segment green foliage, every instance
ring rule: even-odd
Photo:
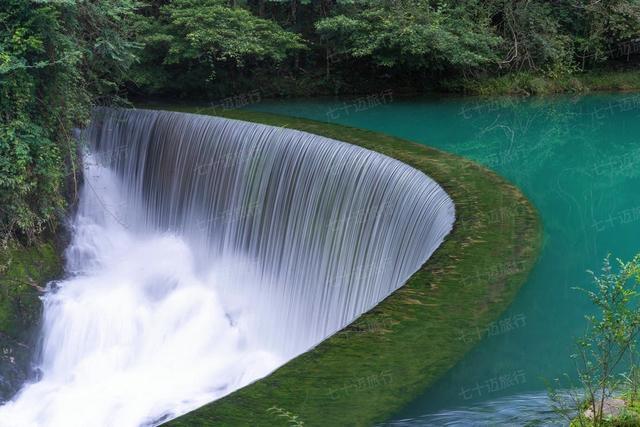
[[[563,69],[569,67],[573,60],[572,53],[571,38],[563,33],[557,18],[557,10],[553,9],[551,5],[545,2],[521,0],[500,0],[493,3],[493,15],[497,24],[496,29],[501,34],[503,41],[501,48],[503,58],[498,65],[503,68],[519,70]]]
[[[573,411],[568,410],[566,403],[559,403],[557,394],[552,394],[552,398],[558,402],[558,411],[565,416],[577,411],[577,417],[573,424],[598,426],[609,425],[603,409],[609,400],[626,392],[628,405],[632,405],[637,400],[640,387],[640,375],[638,362],[637,343],[640,332],[640,311],[637,306],[640,301],[640,255],[638,255],[628,263],[617,259],[617,269],[612,266],[608,256],[604,261],[601,273],[597,275],[591,271],[594,286],[590,289],[578,289],[587,294],[596,309],[596,313],[585,316],[589,328],[584,336],[577,340],[577,353],[573,355],[577,365],[579,385],[581,393],[572,393]],[[585,410],[590,412],[591,416],[584,416]]]
[[[640,3],[633,0],[588,0],[576,8],[567,8],[568,11],[564,25],[569,33],[573,35],[575,46],[575,55],[583,70],[587,65],[602,63],[611,57],[615,57],[620,45],[627,41],[638,37],[640,30]]]
[[[620,60],[625,47],[640,37],[640,3],[636,0],[559,0],[552,3],[541,0],[470,0],[450,2],[433,0],[148,0],[142,5],[133,0],[4,0],[0,13],[0,135],[0,241],[16,234],[30,240],[48,226],[53,226],[65,203],[61,193],[75,190],[76,149],[69,130],[85,122],[92,104],[116,102],[125,82],[130,94],[141,96],[156,95],[226,97],[260,89],[260,96],[353,93],[400,87],[415,91],[430,88],[456,88],[479,93],[504,92],[530,94],[599,87],[610,88],[597,78],[581,78],[580,71]],[[637,87],[637,77],[628,75],[616,80],[612,88]]]
[[[179,63],[183,61],[198,60],[204,56],[211,61],[232,61],[241,66],[246,58],[261,59],[271,59],[277,62],[282,61],[290,50],[301,48],[298,36],[284,31],[273,21],[257,18],[247,10],[238,8],[229,8],[221,0],[176,0],[163,8],[168,15],[172,37],[172,42],[166,59],[166,63]]]
[[[170,87],[177,81],[178,87],[193,86],[196,90],[215,78],[220,69],[236,69],[248,65],[263,63],[269,66],[282,62],[290,52],[305,47],[300,36],[284,30],[274,21],[260,18],[243,8],[230,7],[228,2],[220,0],[176,0],[160,7],[147,7],[147,16],[140,16],[136,25],[140,40],[146,46],[142,57],[146,59],[133,73],[132,80],[139,87],[152,91],[156,89]],[[151,64],[162,67],[164,73],[160,74],[149,69]]]
[[[515,89],[522,93],[554,91],[568,85],[570,89],[580,89],[571,78],[580,71],[605,64],[609,60],[620,59],[624,46],[640,36],[640,3],[636,0],[560,0],[552,2],[541,0],[470,0],[451,2],[439,0],[174,0],[151,0],[135,22],[139,42],[145,45],[141,63],[130,77],[134,93],[210,97],[222,97],[260,88],[266,96],[353,93],[368,91],[382,87],[401,87],[416,91],[428,88],[451,88],[451,81],[482,81],[515,73],[535,75],[535,79],[512,79],[526,82],[530,87]],[[563,81],[560,85],[546,81]]]
[[[395,2],[379,1],[358,1],[356,7],[350,7],[334,16],[319,20],[315,26],[321,37],[332,41],[337,49],[355,58],[369,58],[374,64],[386,67],[402,65],[418,68],[441,69],[448,67],[477,67],[496,60],[494,50],[500,39],[491,32],[488,15],[483,12],[473,0],[462,6],[452,6],[439,2],[435,4],[418,0],[404,0]]]
[[[75,177],[75,148],[70,134],[73,127],[82,124],[87,118],[90,107],[93,101],[105,102],[115,94],[126,71],[135,58],[132,51],[135,46],[128,38],[127,22],[134,14],[135,4],[130,0],[111,0],[103,1],[5,0],[0,11],[0,87],[0,241],[4,246],[11,237],[17,236],[32,240],[48,225],[53,227],[64,204],[62,190],[65,176]]]
[[[61,207],[60,186],[62,174],[60,168],[61,160],[58,148],[48,136],[43,128],[34,123],[14,120],[0,126],[0,204],[2,208],[0,213],[5,236],[15,230],[25,233],[32,237],[42,231],[44,222],[51,220],[57,209]]]

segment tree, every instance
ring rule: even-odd
[[[583,69],[589,64],[596,64],[601,63],[614,56],[619,49],[621,44],[640,35],[640,3],[632,0],[589,0],[577,4],[570,8],[570,20],[567,25],[575,39],[577,59]]]
[[[575,406],[571,412],[564,402],[560,402],[558,394],[552,393],[551,398],[555,401],[560,412],[566,416],[577,411],[577,422],[581,425],[590,425],[601,426],[605,421],[605,404],[612,396],[630,391],[628,398],[631,404],[637,397],[638,385],[638,372],[636,343],[640,333],[640,311],[638,310],[640,277],[640,254],[627,263],[617,259],[617,272],[611,264],[609,257],[605,258],[601,274],[597,275],[590,271],[594,284],[593,289],[577,288],[587,294],[597,310],[596,314],[585,316],[588,324],[588,329],[584,336],[577,341],[577,352],[572,356],[575,360],[581,392],[574,393],[571,399]],[[585,404],[590,413],[589,418],[584,415]]]
[[[215,80],[219,70],[239,69],[249,64],[277,64],[283,61],[290,52],[305,47],[299,35],[283,30],[276,22],[255,16],[248,10],[239,6],[231,7],[227,1],[219,0],[176,0],[168,4],[157,8],[158,13],[138,18],[137,29],[140,35],[139,39],[145,46],[144,59],[133,76],[133,81],[140,87],[153,89],[170,87],[178,81],[180,88],[196,86],[202,89],[203,84]],[[161,67],[164,73],[149,74],[154,65]]]
[[[0,11],[0,94],[0,242],[5,243],[15,236],[29,240],[34,238],[48,226],[54,226],[64,205],[62,190],[65,175],[75,178],[75,147],[71,135],[72,128],[86,122],[92,102],[104,102],[116,95],[122,78],[135,57],[133,53],[135,46],[130,40],[125,22],[134,14],[135,4],[129,0],[81,0],[77,2],[5,0]]]
[[[558,20],[557,15],[561,14],[561,10],[554,9],[548,2],[524,0],[499,0],[489,4],[496,30],[502,37],[501,49],[502,57],[499,66],[509,70],[532,70],[536,71],[555,70],[561,68],[568,70],[573,62],[573,52],[570,37],[564,33]]]
[[[331,48],[355,58],[367,59],[378,66],[390,68],[400,66],[416,69],[429,69],[433,70],[452,69],[460,70],[476,68],[496,61],[495,48],[501,39],[491,32],[488,15],[482,12],[482,8],[474,1],[452,6],[446,3],[415,0],[381,1],[355,1],[343,7],[340,12],[330,17],[319,20],[315,25],[317,31],[329,44]]]

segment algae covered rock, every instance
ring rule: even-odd
[[[24,247],[13,242],[6,248],[0,250],[0,402],[10,398],[28,377],[31,371],[30,367],[36,344],[36,334],[42,311],[40,298],[47,282],[57,277],[62,272],[62,261],[53,243],[46,242]]]

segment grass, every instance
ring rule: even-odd
[[[469,80],[457,81],[450,84],[450,89],[470,94],[485,96],[506,95],[542,95],[560,93],[583,93],[593,91],[640,91],[640,70],[606,71],[602,70],[553,76],[526,72],[510,73],[503,76],[487,78],[480,80]]]
[[[541,227],[536,210],[518,189],[494,173],[468,160],[431,148],[379,133],[302,119],[242,111],[227,111],[225,117],[297,129],[341,140],[394,157],[428,174],[442,185],[456,203],[457,219],[452,232],[431,258],[405,285],[350,325],[308,352],[292,360],[265,378],[168,423],[172,426],[365,426],[386,420],[456,364],[475,343],[472,339],[461,339],[461,334],[483,328],[496,319],[512,300],[533,266],[541,246]],[[499,209],[517,213],[504,222],[497,222],[491,213]],[[168,106],[170,110],[214,114],[213,110]]]

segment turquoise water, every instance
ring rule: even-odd
[[[432,146],[476,160],[496,171],[521,188],[539,210],[545,230],[544,246],[539,262],[507,312],[486,330],[462,331],[457,339],[466,340],[474,333],[483,336],[481,343],[439,381],[397,414],[390,422],[396,425],[481,425],[506,422],[520,424],[546,413],[544,398],[545,382],[574,371],[571,355],[575,338],[584,331],[584,315],[591,307],[584,295],[571,288],[590,285],[586,270],[598,270],[607,252],[627,260],[640,250],[640,94],[600,94],[581,97],[517,98],[478,99],[473,98],[395,99],[389,91],[365,97],[345,100],[283,101],[255,103],[251,109],[338,123],[382,132]],[[489,215],[497,221],[508,221],[515,215],[498,207]]]

